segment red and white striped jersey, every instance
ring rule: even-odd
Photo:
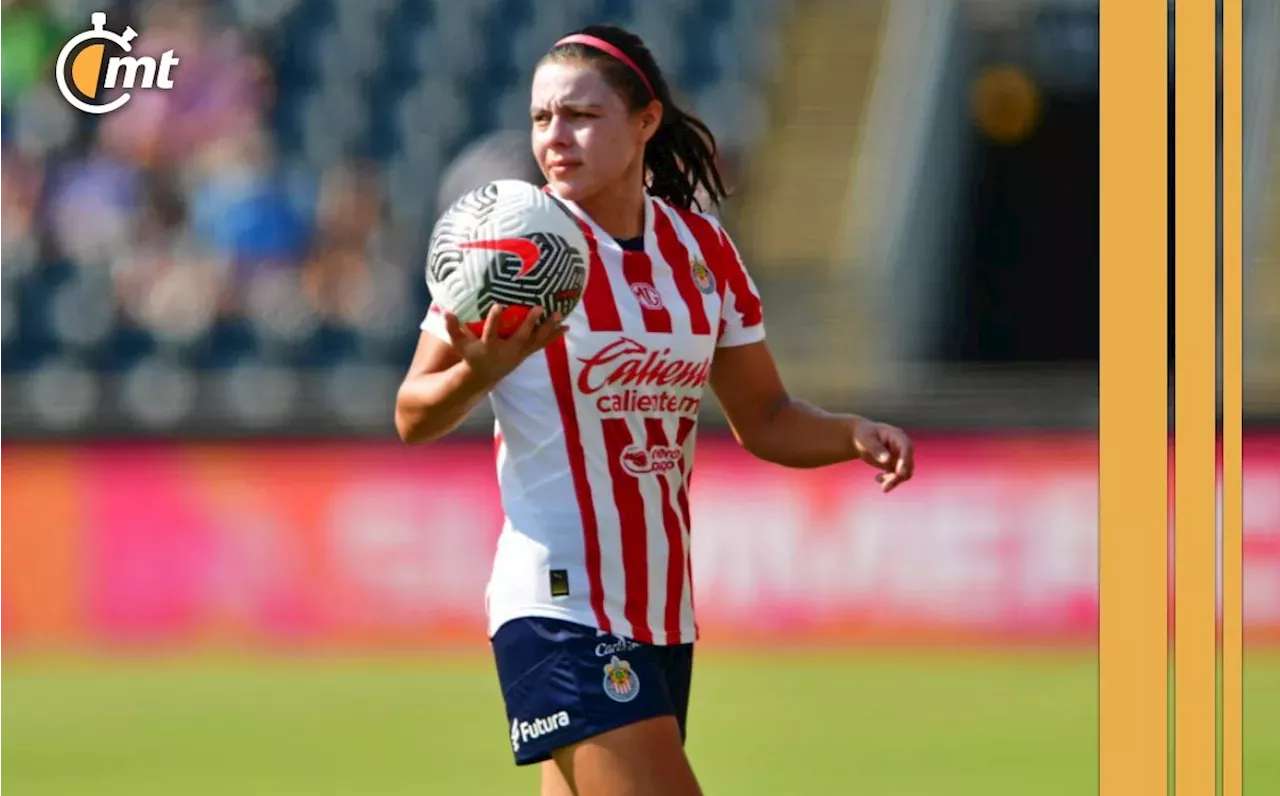
[[[642,252],[624,249],[572,202],[564,203],[579,217],[591,249],[589,278],[582,301],[566,321],[570,328],[565,337],[521,363],[489,395],[496,416],[497,470],[505,518],[486,595],[490,635],[513,617],[540,616],[567,620],[649,644],[679,644],[697,639],[691,577],[689,492],[699,409],[716,349],[763,341],[762,302],[732,242],[714,218],[647,198]],[[448,341],[441,313],[433,306],[421,328]]]

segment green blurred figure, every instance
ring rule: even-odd
[[[42,80],[51,79],[58,52],[68,36],[46,11],[42,4],[25,0],[5,0],[0,25],[0,67],[2,71],[2,99],[4,111],[9,111],[23,98],[31,87]]]

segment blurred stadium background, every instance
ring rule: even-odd
[[[481,592],[498,523],[485,411],[455,441],[411,450],[395,442],[390,407],[428,301],[421,268],[429,226],[444,202],[488,178],[537,175],[526,148],[530,66],[559,34],[592,21],[619,21],[644,36],[683,99],[712,125],[735,194],[722,211],[764,294],[771,343],[795,394],[900,423],[920,437],[921,474],[906,493],[884,501],[856,470],[795,474],[757,465],[733,447],[709,401],[695,493],[695,570],[705,640],[691,715],[691,754],[709,793],[1080,794],[1096,789],[1096,486],[1098,5],[1087,0],[6,0],[3,7],[3,587],[5,783],[24,794],[529,793],[536,775],[510,766],[501,704],[484,645]],[[1280,489],[1280,247],[1279,4],[1245,0],[1246,558],[1246,781],[1252,794],[1280,784]],[[122,111],[93,118],[66,105],[52,80],[57,52],[101,10],[113,31],[133,24],[143,54],[173,48],[181,58],[172,92],[139,92]]]

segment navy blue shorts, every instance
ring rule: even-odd
[[[530,617],[512,620],[500,626],[492,641],[500,682],[506,706],[512,748],[518,766],[550,760],[552,751],[641,720],[666,715],[675,715],[684,739],[692,670],[693,644],[656,646],[614,636],[583,625],[554,619]]]

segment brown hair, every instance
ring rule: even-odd
[[[617,26],[597,24],[574,32],[600,39],[621,51],[633,63],[628,64],[595,47],[578,42],[558,44],[549,51],[542,61],[562,62],[577,60],[585,61],[599,70],[606,80],[623,98],[632,111],[643,109],[654,98],[663,104],[663,116],[659,128],[646,145],[644,159],[647,174],[646,185],[650,193],[679,208],[705,210],[698,197],[700,188],[715,205],[727,194],[716,163],[717,144],[708,127],[701,120],[677,106],[665,79],[652,54],[639,37]],[[640,71],[633,71],[632,64]]]

